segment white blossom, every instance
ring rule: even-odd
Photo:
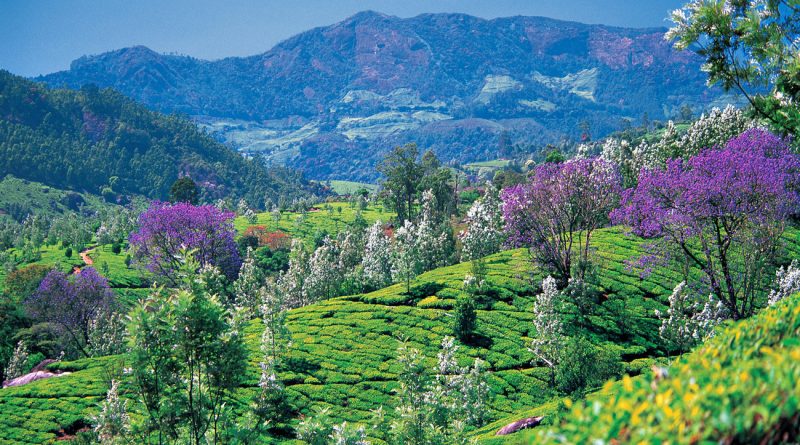
[[[382,223],[379,219],[370,228],[367,233],[367,238],[364,252],[362,260],[363,273],[365,278],[370,285],[376,288],[381,288],[391,284],[392,280],[391,251],[391,242],[384,232]]]
[[[789,268],[782,267],[776,271],[775,289],[770,292],[768,299],[768,304],[772,305],[785,298],[799,291],[800,291],[800,267],[799,269],[796,259],[787,267]]]
[[[504,222],[501,208],[502,202],[499,195],[499,190],[489,183],[486,189],[484,197],[473,204],[467,214],[467,228],[459,235],[462,242],[462,260],[477,260],[500,251],[505,239],[504,230]]]
[[[27,347],[24,341],[19,341],[15,348],[5,371],[6,379],[10,380],[20,376],[24,373],[27,365],[29,355],[28,352]]]

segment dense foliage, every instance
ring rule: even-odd
[[[187,254],[192,256],[197,260],[199,267],[208,266],[215,266],[230,279],[234,279],[238,273],[241,262],[236,244],[234,240],[233,214],[209,205],[197,206],[186,203],[171,204],[156,202],[139,217],[138,231],[131,234],[130,241],[136,261],[167,283],[174,285],[179,282],[179,273]]]
[[[109,200],[119,200],[121,195],[142,194],[154,199],[166,199],[173,183],[182,175],[190,177],[201,186],[201,198],[208,200],[224,196],[246,197],[250,203],[262,205],[268,197],[277,203],[279,195],[289,199],[307,194],[312,188],[299,174],[280,169],[268,170],[256,161],[246,159],[199,131],[193,123],[182,117],[165,115],[153,112],[112,90],[88,86],[78,91],[50,89],[0,70],[0,177],[8,174],[62,188],[105,194]]]
[[[707,288],[730,312],[735,319],[751,315],[758,307],[764,306],[764,279],[770,279],[786,221],[789,215],[797,211],[800,200],[797,185],[800,159],[789,151],[785,141],[763,130],[752,129],[729,141],[725,148],[708,149],[684,161],[680,159],[668,161],[665,169],[642,170],[637,187],[625,191],[622,207],[611,214],[616,222],[629,224],[637,235],[648,237],[657,237],[678,250],[680,255],[703,271]]]
[[[744,95],[756,114],[784,133],[797,134],[800,129],[800,57],[797,50],[797,42],[800,37],[800,8],[795,0],[699,1],[695,0],[674,11],[671,16],[674,25],[665,36],[679,49],[691,49],[706,59],[704,70],[708,72],[710,84],[720,84],[726,90],[735,90]]]

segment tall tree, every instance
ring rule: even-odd
[[[235,319],[215,297],[211,295],[195,280],[189,280],[192,284],[189,289],[172,290],[165,294],[157,290],[131,311],[129,324],[133,386],[142,409],[139,427],[147,439],[154,438],[159,444],[180,442],[198,445],[208,443],[225,443],[224,418],[234,414],[226,408],[226,402],[241,382],[247,363],[243,337],[237,333],[241,327],[231,324]],[[195,260],[188,258],[186,269],[190,274],[198,267]]]
[[[422,168],[417,160],[419,154],[416,144],[412,143],[396,147],[389,153],[378,167],[378,171],[384,176],[383,187],[387,206],[396,212],[398,221],[414,218],[414,204],[418,189],[419,182],[423,174]]]
[[[559,279],[560,287],[566,287],[576,265],[577,278],[583,278],[589,261],[591,236],[594,230],[603,226],[608,220],[608,213],[618,204],[621,180],[616,168],[610,163],[601,159],[578,159],[560,163],[547,163],[536,167],[529,183],[503,190],[503,212],[509,241],[514,245],[528,247],[535,261]],[[579,256],[577,265],[573,261],[573,248]]]
[[[684,162],[679,159],[669,161],[665,169],[647,170],[640,174],[638,186],[624,192],[622,206],[611,214],[613,222],[630,225],[637,235],[655,239],[676,250],[688,261],[703,272],[708,291],[729,310],[734,320],[748,316],[764,303],[767,280],[772,273],[787,218],[800,204],[797,190],[800,168],[800,159],[790,151],[785,141],[765,130],[752,129],[733,139],[723,148],[706,150]]]
[[[170,201],[174,203],[181,202],[197,205],[199,198],[199,189],[194,181],[189,176],[182,176],[175,181],[170,188]]]
[[[551,385],[555,385],[555,371],[558,364],[561,349],[564,345],[565,341],[562,322],[558,310],[559,300],[561,296],[557,289],[556,280],[552,277],[547,277],[542,282],[542,292],[537,295],[533,308],[534,316],[533,324],[536,330],[536,336],[532,343],[532,349],[535,355],[551,369]]]
[[[368,286],[378,289],[387,286],[392,283],[391,246],[391,242],[384,232],[383,223],[379,220],[372,225],[368,231],[362,263],[364,275]]]

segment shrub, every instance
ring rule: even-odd
[[[471,337],[477,326],[477,315],[473,298],[470,296],[461,296],[456,299],[453,314],[453,335],[461,341],[465,342]]]
[[[610,378],[620,375],[623,371],[618,352],[605,348],[597,347],[584,337],[578,336],[570,339],[561,351],[561,356],[556,368],[556,382],[559,390],[568,394],[581,394],[585,389],[596,387],[602,384]]]

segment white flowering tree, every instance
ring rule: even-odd
[[[555,372],[561,350],[564,345],[564,338],[563,327],[558,309],[560,297],[555,278],[549,276],[542,281],[542,291],[535,299],[533,311],[535,316],[533,322],[536,332],[536,338],[532,340],[531,351],[551,369],[551,384],[555,386]]]
[[[9,361],[8,365],[5,371],[6,380],[10,380],[20,376],[25,372],[29,355],[27,348],[27,346],[24,341],[19,341],[16,346]]]
[[[396,417],[386,433],[389,444],[466,444],[472,442],[465,433],[465,427],[469,425],[480,426],[485,420],[486,410],[485,408],[489,393],[482,362],[477,359],[472,368],[459,366],[456,360],[458,348],[453,337],[445,337],[442,341],[436,371],[432,373],[424,364],[425,357],[416,349],[402,341],[398,349],[398,361],[401,367],[397,397]],[[382,421],[381,411],[377,420]]]
[[[264,277],[262,272],[257,266],[252,248],[248,247],[245,258],[240,269],[239,275],[233,284],[233,288],[234,304],[248,313],[252,316],[255,316],[260,303],[258,295],[259,288],[264,284]]]
[[[411,221],[406,220],[403,226],[399,228],[395,231],[395,238],[392,251],[392,279],[396,282],[404,282],[406,286],[406,291],[410,293],[410,285],[411,281],[417,274],[419,266],[419,252],[416,237],[417,231],[414,225]]]
[[[348,294],[360,292],[363,288],[364,284],[364,277],[362,265],[365,249],[365,239],[363,229],[355,228],[339,234],[337,242],[339,253],[337,268],[340,272],[339,294]]]
[[[462,260],[472,261],[473,274],[479,279],[483,279],[485,273],[484,269],[483,258],[500,251],[505,240],[504,229],[504,222],[502,212],[502,202],[500,198],[499,190],[489,182],[483,198],[477,201],[472,205],[467,214],[467,228],[459,235],[462,242]]]
[[[724,109],[714,108],[691,124],[685,132],[679,132],[672,121],[668,122],[661,135],[657,140],[649,142],[643,140],[635,147],[628,141],[615,138],[608,138],[602,143],[601,158],[617,165],[626,181],[626,186],[633,185],[641,169],[663,168],[668,159],[677,158],[688,158],[707,148],[724,146],[730,139],[755,126],[756,122],[743,111],[729,104]]]
[[[368,285],[373,288],[382,288],[392,283],[392,257],[391,242],[389,238],[385,235],[382,222],[379,220],[368,229],[362,263],[364,277]]]
[[[130,419],[127,409],[127,400],[123,399],[119,396],[119,380],[112,380],[111,385],[106,398],[100,405],[100,412],[91,419],[100,444],[105,445],[114,445],[130,443],[127,436],[131,433]]]
[[[312,302],[306,290],[305,282],[309,274],[309,269],[310,255],[301,241],[296,239],[292,240],[289,264],[289,268],[286,272],[282,273],[278,280],[278,285],[286,294],[285,303],[288,309],[306,306]]]
[[[450,234],[450,226],[445,222],[440,221],[437,217],[436,210],[436,199],[431,189],[422,193],[421,209],[419,221],[416,231],[416,239],[418,255],[418,260],[422,271],[428,271],[443,266],[447,265],[450,254],[453,250],[453,243]]]
[[[127,335],[125,315],[108,309],[98,310],[89,322],[88,331],[87,352],[93,357],[112,355],[124,352]]]
[[[681,282],[674,289],[669,298],[669,307],[665,313],[657,309],[654,314],[662,321],[659,330],[659,334],[668,347],[681,353],[685,352],[699,341],[699,322],[695,317],[700,305],[686,287],[686,282]]]
[[[274,280],[270,279],[259,289],[258,294],[260,297],[260,313],[264,327],[264,331],[262,337],[262,351],[266,357],[271,366],[275,366],[281,359],[284,352],[289,346],[291,339],[291,335],[286,325],[286,310],[285,295],[284,291]]]
[[[338,289],[343,277],[342,272],[339,266],[339,246],[327,236],[321,245],[310,255],[308,270],[308,275],[304,283],[305,291],[311,302],[327,299],[337,295]]]
[[[366,437],[366,432],[363,426],[354,426],[344,422],[340,424],[334,424],[330,417],[328,408],[318,409],[313,416],[306,417],[299,425],[297,430],[298,436],[301,440],[309,445],[369,445],[370,443]]]
[[[785,298],[795,293],[800,291],[800,269],[796,260],[795,260],[787,267],[782,267],[776,271],[775,289],[770,292],[768,299],[768,304],[772,305]]]

